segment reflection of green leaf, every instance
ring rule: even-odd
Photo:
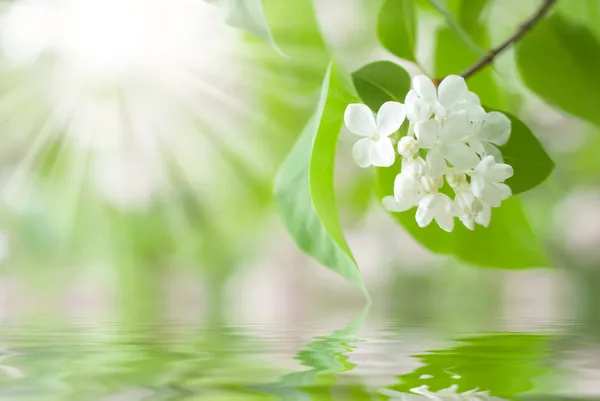
[[[261,391],[278,394],[285,400],[331,400],[330,390],[337,384],[337,377],[340,373],[352,371],[357,365],[349,361],[349,354],[357,347],[353,344],[359,341],[354,334],[364,325],[364,319],[368,311],[367,307],[362,313],[344,328],[326,336],[317,336],[304,348],[299,351],[295,357],[302,365],[311,369],[291,373],[283,376],[279,382],[271,385],[262,386]],[[345,386],[344,391],[353,393],[353,398],[340,398],[344,399],[364,399],[355,397],[357,393],[363,396],[368,396],[368,392],[359,385],[355,386]]]
[[[510,398],[527,391],[533,389],[533,379],[549,371],[544,365],[548,349],[549,336],[528,334],[496,334],[458,340],[462,345],[446,350],[440,350],[432,351],[427,354],[414,356],[424,365],[411,373],[399,376],[400,384],[388,387],[396,391],[408,392],[413,388],[424,385],[428,385],[432,391],[438,391],[454,384],[458,385],[461,392],[467,391],[477,388],[484,391],[489,390],[492,395],[504,398]],[[424,375],[434,376],[424,380]]]
[[[411,85],[410,77],[406,71],[396,64],[388,61],[379,61],[367,65],[353,73],[353,80],[356,88],[363,102],[369,106],[372,110],[377,110],[386,102],[391,100],[403,103],[406,95],[410,89]]]
[[[519,69],[524,82],[530,89],[547,102],[571,114],[596,124],[600,125],[600,114],[597,106],[600,102],[600,44],[588,29],[574,24],[558,15],[554,15],[547,20],[543,21],[537,26],[517,44],[517,60]]]
[[[540,266],[545,266],[548,262],[544,251],[533,232],[524,214],[520,201],[516,197],[512,197],[503,202],[502,206],[493,210],[491,223],[489,227],[476,227],[475,231],[470,231],[457,221],[453,232],[449,233],[442,230],[434,222],[424,229],[418,226],[415,219],[415,208],[401,213],[392,213],[395,219],[420,243],[433,252],[452,255],[468,263],[484,267],[516,269]],[[377,175],[378,181],[377,190],[379,199],[393,195],[394,181],[396,176],[400,170],[400,165],[398,161],[392,168],[377,168]]]
[[[515,174],[506,182],[511,188],[514,194],[520,193],[533,188],[541,183],[547,178],[554,168],[554,163],[544,150],[538,139],[533,134],[529,128],[521,121],[509,113],[502,112],[508,116],[512,123],[512,130],[510,139],[507,144],[500,148],[503,156],[504,160],[514,168]]]
[[[286,227],[300,248],[326,266],[340,274],[364,290],[359,270],[344,237],[338,215],[334,193],[334,166],[336,149],[345,107],[353,101],[353,97],[347,93],[341,75],[331,66],[324,80],[317,109],[305,127],[299,139],[279,170],[275,186],[277,202]]]
[[[414,4],[414,0],[386,0],[383,5],[379,14],[378,35],[381,42],[385,48],[395,55],[401,58],[412,61],[416,61],[415,55],[416,37],[416,18]]]

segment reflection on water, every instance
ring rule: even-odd
[[[538,400],[558,399],[550,394],[564,393],[573,375],[562,361],[577,352],[566,331],[555,330],[551,333],[498,333],[472,334],[459,338],[446,338],[439,333],[411,328],[398,329],[394,322],[365,322],[362,315],[344,327],[329,333],[317,333],[308,324],[305,330],[291,330],[284,327],[214,323],[197,327],[189,325],[142,325],[134,329],[116,324],[99,327],[72,326],[67,329],[56,330],[40,327],[3,327],[0,348],[0,400],[97,401],[188,400],[469,400],[474,401],[509,399]]]

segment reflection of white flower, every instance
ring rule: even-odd
[[[510,165],[504,164],[497,164],[492,156],[486,156],[475,168],[471,175],[471,188],[474,195],[486,203],[493,207],[499,207],[502,201],[511,196],[512,192],[509,186],[503,183],[507,179],[513,176],[513,169]]]
[[[491,396],[488,391],[479,391],[475,389],[461,393],[458,392],[458,385],[454,385],[450,387],[436,392],[429,391],[429,386],[423,386],[411,389],[411,393],[404,393],[392,390],[386,389],[381,390],[380,393],[391,398],[389,400],[402,401],[424,401],[428,400],[439,401],[506,401],[500,398]]]
[[[363,104],[352,104],[348,106],[345,112],[345,124],[352,133],[365,137],[357,142],[354,146],[353,151],[353,155],[356,162],[359,166],[364,168],[369,166],[384,167],[389,167],[395,162],[395,153],[393,145],[389,137],[400,128],[405,119],[405,110],[403,104],[395,102],[387,102],[381,106],[376,118],[368,107]]]

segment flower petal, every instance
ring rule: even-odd
[[[406,109],[407,117],[412,123],[415,123],[428,120],[431,115],[433,111],[432,104],[420,99],[418,93],[414,89],[409,91],[405,99],[405,105]]]
[[[370,138],[363,138],[355,143],[353,150],[353,157],[358,166],[364,168],[368,167],[372,164],[370,154],[371,156],[371,149],[375,147],[375,142]]]
[[[395,153],[393,145],[389,137],[383,137],[376,141],[375,140],[370,152],[370,160],[372,165],[378,167],[388,167],[394,164],[395,158]]]
[[[447,142],[453,141],[457,141],[461,140],[465,138],[470,134],[472,125],[469,120],[468,116],[466,112],[462,112],[453,115],[447,118],[442,127],[440,135],[441,140]]]
[[[450,115],[453,115],[457,113],[463,112],[467,113],[470,121],[477,122],[483,122],[486,116],[486,112],[484,108],[479,105],[468,102],[460,102],[453,107]]]
[[[471,187],[474,195],[486,203],[493,207],[498,207],[501,205],[502,199],[503,194],[505,194],[505,190],[500,188],[495,184],[488,182],[483,179],[482,178],[483,184],[472,176]]]
[[[448,144],[443,144],[440,149],[445,159],[452,164],[455,169],[459,171],[466,171],[472,169],[477,166],[480,160],[476,153],[468,146],[462,143],[452,143]]]
[[[409,202],[412,202],[413,206],[416,204],[419,198],[420,188],[419,182],[414,178],[404,174],[403,172],[396,177],[394,184],[394,195],[399,201],[403,199]]]
[[[377,132],[377,128],[375,118],[369,107],[363,104],[351,104],[346,107],[344,118],[345,123],[350,132],[358,135],[370,137],[374,137]]]
[[[435,199],[435,195],[432,194],[427,196],[420,201],[418,207],[417,211],[415,216],[417,224],[422,228],[428,226],[431,222],[433,220],[434,214],[433,208],[430,206]]]
[[[458,217],[466,228],[472,231],[474,230],[475,220],[473,217],[469,216],[461,216],[463,217]]]
[[[440,123],[436,120],[433,119],[422,122],[417,123],[415,126],[415,133],[420,143],[421,147],[425,148],[429,148],[433,147],[435,141],[439,138],[441,130]]]
[[[514,175],[513,167],[507,164],[496,164],[488,169],[484,177],[489,181],[497,183],[502,182]]]
[[[464,78],[456,75],[450,75],[441,82],[438,89],[438,100],[441,105],[448,110],[450,109],[459,102],[466,100],[469,94],[468,88]]]
[[[504,161],[501,151],[494,145],[488,142],[484,142],[483,145],[484,152],[483,154],[487,155],[491,155],[494,159],[496,163],[503,163]]]
[[[480,106],[481,104],[480,98],[479,97],[476,93],[469,91],[466,97],[466,102],[471,104],[474,105]]]
[[[500,146],[505,145],[510,137],[511,129],[511,121],[507,116],[499,112],[489,112],[486,117],[483,125],[479,133],[479,136],[481,140]]]
[[[486,151],[484,145],[478,138],[474,137],[470,137],[467,142],[473,151],[480,155],[484,155]]]
[[[426,169],[428,174],[433,178],[437,178],[442,176],[446,172],[447,168],[446,162],[440,150],[436,148],[432,148],[428,153],[426,157]]]
[[[490,223],[491,219],[491,206],[487,205],[488,204],[483,204],[483,210],[476,216],[475,221],[476,223],[485,227],[488,227]]]
[[[427,102],[435,102],[437,99],[437,94],[435,86],[430,78],[425,75],[418,75],[413,78],[413,87],[421,99]]]
[[[421,157],[417,157],[412,159],[403,159],[402,164],[402,174],[415,179],[419,179],[425,172],[426,166],[426,162]]]
[[[487,155],[489,156],[484,157],[475,168],[474,171],[474,175],[481,176],[483,177],[489,169],[495,165],[495,160],[493,156]]]
[[[403,104],[396,102],[386,102],[381,107],[378,112],[376,121],[377,125],[377,134],[386,137],[392,134],[398,130],[406,118],[406,110]]]
[[[435,200],[433,205],[434,211],[434,217],[437,223],[444,231],[451,232],[454,227],[454,204],[452,200],[446,195],[439,193],[435,195]]]
[[[510,187],[508,185],[504,184],[497,184],[497,186],[499,189],[501,193],[501,197],[503,201],[504,200],[512,196],[512,191]]]
[[[405,200],[398,201],[394,196],[387,196],[382,199],[382,204],[385,209],[391,212],[402,212],[406,211],[415,206],[416,205]]]

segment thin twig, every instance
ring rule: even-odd
[[[464,78],[468,79],[484,67],[493,63],[494,59],[501,53],[519,40],[541,20],[544,18],[551,8],[556,2],[556,0],[544,0],[540,7],[533,16],[519,26],[516,32],[512,35],[504,42],[498,46],[490,50],[487,55],[482,58],[475,64],[460,75]]]

